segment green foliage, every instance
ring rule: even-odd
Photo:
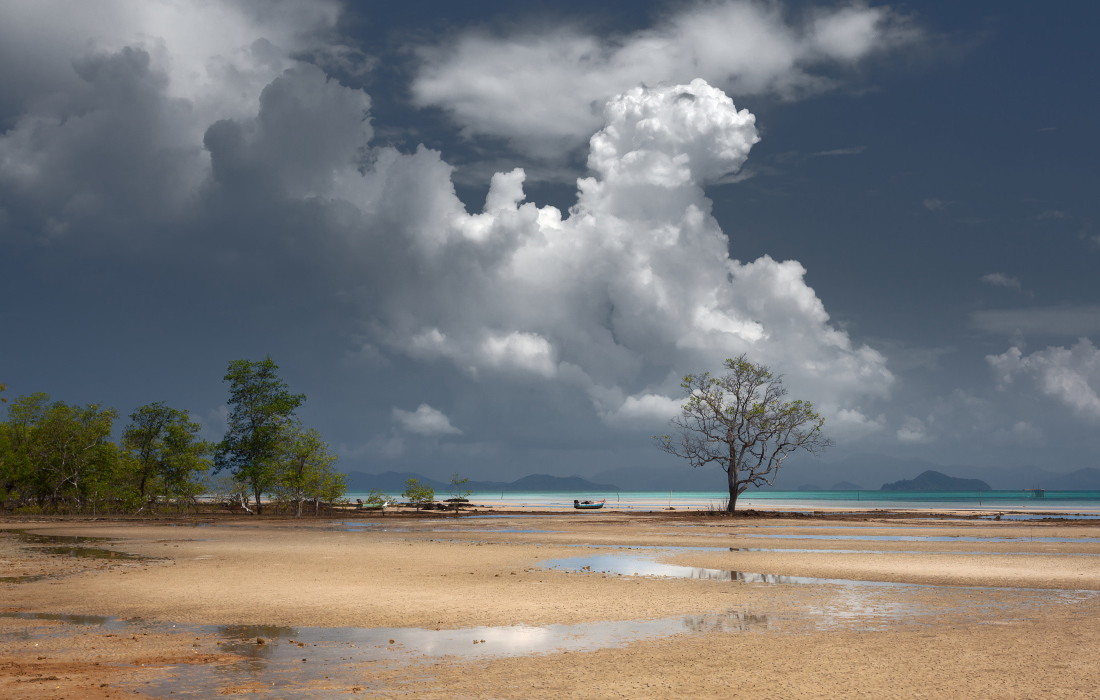
[[[470,479],[464,477],[460,477],[459,472],[454,472],[450,480],[450,492],[455,509],[456,518],[458,517],[459,511],[462,504],[472,492],[472,491],[464,487]]]
[[[124,468],[115,445],[109,441],[117,411],[94,404],[72,406],[60,401],[50,403],[48,394],[37,393],[17,398],[10,406],[0,442],[0,477],[3,481],[5,497],[17,507],[32,505],[57,512],[79,512],[96,503],[102,497],[115,500],[126,496],[125,477],[119,486],[104,493],[103,484],[117,480],[114,472]]]
[[[277,466],[283,446],[285,425],[306,398],[304,394],[291,394],[276,373],[278,367],[269,356],[261,361],[236,360],[230,363],[223,381],[230,383],[228,429],[224,438],[217,448],[215,459],[216,470],[229,468],[238,480],[249,485],[256,499],[257,512],[262,512],[261,497],[277,483]]]
[[[330,453],[328,444],[324,442],[316,429],[305,428],[298,420],[286,422],[281,428],[279,441],[280,449],[276,467],[276,489],[283,494],[283,499],[296,504],[297,515],[301,517],[303,500],[314,499],[316,515],[320,502],[334,502],[342,498],[346,490],[345,476],[333,468],[339,456]]]
[[[172,502],[185,506],[196,498],[203,490],[202,476],[209,469],[212,446],[198,437],[201,425],[191,421],[186,412],[167,407],[162,401],[140,407],[130,415],[131,422],[123,432],[122,444],[133,456],[135,474],[138,480],[137,489],[142,501],[154,503],[159,495],[167,503]]]
[[[365,501],[366,504],[373,506],[384,506],[387,502],[387,497],[381,489],[373,488],[369,493]]]
[[[415,505],[417,512],[423,505],[434,502],[434,488],[427,484],[421,483],[417,478],[410,478],[405,482],[406,488],[402,495]]]
[[[303,502],[313,500],[315,514],[322,504],[346,503],[346,477],[333,467],[337,459],[315,429],[306,429],[292,415],[306,397],[290,393],[276,374],[277,367],[269,357],[259,362],[241,360],[230,363],[225,380],[231,383],[229,430],[217,449],[217,466],[230,472],[219,476],[209,474],[214,446],[198,437],[202,427],[185,412],[157,402],[136,408],[117,445],[110,440],[118,411],[95,404],[81,406],[52,401],[44,392],[19,397],[6,404],[7,416],[0,424],[0,507],[22,513],[108,513],[191,507],[203,493],[213,495],[216,503],[233,503],[249,510],[250,494],[259,502],[264,493],[282,494],[284,502],[295,504],[300,515]],[[0,394],[8,388],[0,383]]]

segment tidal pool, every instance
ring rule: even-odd
[[[87,544],[114,542],[119,541],[114,538],[58,535],[47,535],[31,533],[24,530],[0,530],[1,534],[13,534],[21,543],[39,545],[25,548],[29,551],[54,556],[83,557],[101,559],[148,560],[154,558],[97,547],[88,547]],[[27,577],[9,577],[10,579]]]
[[[370,673],[379,664],[385,667],[442,659],[485,659],[551,653],[592,651],[604,648],[622,647],[638,640],[660,638],[678,634],[733,633],[768,629],[769,616],[741,610],[649,620],[613,621],[567,625],[478,627],[451,630],[411,628],[336,628],[229,625],[225,626],[172,624],[105,617],[26,612],[0,613],[0,617],[36,621],[56,622],[115,631],[178,634],[189,640],[215,635],[219,652],[232,654],[237,660],[227,663],[170,665],[160,680],[127,683],[125,687],[156,696],[211,698],[225,693],[229,689],[246,687],[250,698],[307,698],[351,695],[370,687]],[[72,631],[58,625],[32,627],[0,636],[28,641],[48,636],[65,638]],[[194,653],[210,653],[207,648]]]
[[[650,576],[722,581],[736,581],[748,583],[784,584],[826,584],[901,587],[915,584],[864,581],[783,575],[663,564],[649,559],[619,554],[608,554],[554,559],[541,562],[541,567],[547,569],[629,576]]]

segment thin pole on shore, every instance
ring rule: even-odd
[[[671,509],[671,501],[672,491],[670,488],[669,497],[669,509]]]

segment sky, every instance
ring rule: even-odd
[[[825,484],[845,478],[844,460],[882,457],[881,482],[910,477],[897,460],[993,471],[1029,465],[1060,473],[1096,465],[1100,449],[1100,252],[1097,5],[1000,2],[955,3],[666,2],[416,2],[107,0],[95,3],[13,0],[0,5],[0,370],[10,397],[43,390],[59,401],[113,405],[124,416],[152,400],[190,411],[212,441],[223,433],[228,389],[221,379],[230,360],[273,358],[291,389],[309,397],[299,414],[339,452],[343,469],[510,480],[534,473],[592,477],[608,470],[686,470],[652,445],[682,401],[683,374],[721,370],[723,360],[743,353],[782,374],[792,396],[814,402],[836,444],[823,458],[791,464]]]

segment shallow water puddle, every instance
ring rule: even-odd
[[[768,611],[769,619],[783,629],[797,630],[808,625],[813,629],[824,630],[843,625],[854,625],[857,630],[878,630],[894,624],[916,624],[929,623],[946,615],[961,615],[970,621],[982,617],[1008,619],[1051,603],[1073,603],[1096,600],[1100,592],[1080,590],[1059,590],[938,585],[793,576],[665,564],[634,555],[612,554],[546,560],[541,563],[542,568],[583,573],[595,573],[613,576],[642,576],[737,582],[752,584],[789,584],[818,587],[816,591],[794,607]]]
[[[686,616],[661,619],[588,623],[570,625],[483,627],[449,630],[409,628],[345,628],[177,625],[103,617],[21,612],[0,613],[0,617],[98,627],[105,629],[180,634],[187,638],[217,635],[219,651],[239,657],[237,662],[210,664],[180,664],[167,666],[168,675],[162,680],[129,684],[147,694],[178,697],[211,697],[228,692],[246,692],[252,697],[293,698],[330,697],[356,693],[370,686],[371,670],[383,668],[450,657],[459,659],[494,658],[561,652],[582,652],[623,646],[636,641],[686,633],[735,632],[768,629],[768,616],[738,611],[724,613]],[[3,635],[27,640],[48,636],[65,637],[70,631],[50,626]]]
[[[153,558],[134,554],[95,547],[86,547],[87,543],[102,543],[119,541],[113,538],[57,535],[46,535],[30,533],[24,530],[5,530],[0,533],[13,535],[22,543],[42,546],[26,547],[28,551],[47,555],[104,559],[148,560]]]
[[[861,581],[780,575],[664,564],[648,559],[627,555],[612,554],[555,559],[542,562],[541,566],[548,569],[609,574],[613,575],[666,577],[722,581],[737,581],[749,583],[788,584],[826,584],[901,587],[913,585],[900,583]]]
[[[363,532],[366,527],[374,526],[371,532],[410,532],[453,533],[471,534],[496,533],[553,534],[563,532],[558,530],[511,528],[478,528],[464,529],[457,527],[378,527],[383,523],[367,523],[363,524],[350,524],[346,526],[325,528],[326,531]]]
[[[990,543],[1013,542],[1057,543],[1100,543],[1100,537],[1012,537],[936,536],[900,535],[846,535],[774,534],[735,533],[732,537],[759,539],[788,539],[844,541],[888,541],[911,542],[975,542]]]
[[[1021,521],[1035,521],[1050,520],[1054,521],[1063,520],[1095,520],[1100,519],[1100,514],[1071,514],[1049,513],[1033,514],[1004,513],[993,515],[983,515],[976,518],[979,520],[998,520]]]

